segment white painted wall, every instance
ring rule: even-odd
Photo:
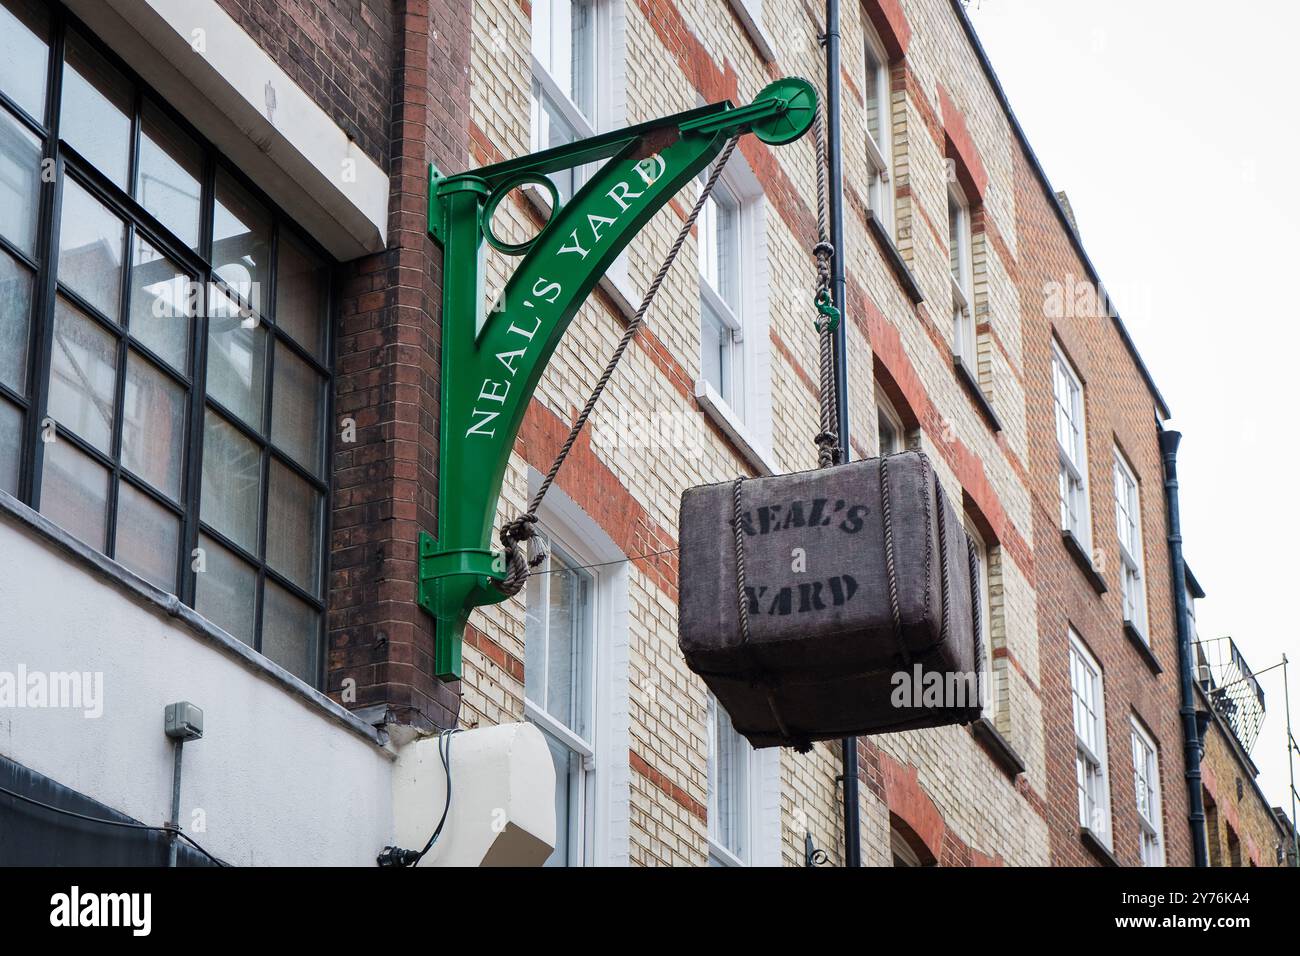
[[[103,715],[92,719],[73,709],[0,707],[0,754],[144,822],[162,824],[170,815],[172,748],[163,731],[164,706],[185,699],[205,710],[205,736],[184,749],[181,819],[193,837],[215,855],[235,864],[371,864],[392,833],[391,756],[383,746],[331,720],[320,707],[295,695],[183,625],[83,567],[6,513],[0,520],[0,670],[102,672]],[[194,832],[189,825],[197,808],[206,815],[206,832]]]
[[[388,844],[419,848],[429,836],[446,795],[435,739],[416,739],[399,747],[331,701],[118,566],[65,535],[11,497],[0,492],[0,676],[78,672],[102,675],[102,698],[95,707],[30,707],[0,697],[0,754],[144,823],[161,825],[170,817],[172,745],[162,732],[165,705],[187,699],[204,710],[204,737],[184,746],[181,820],[190,835],[216,856],[236,865],[374,865],[377,854]],[[545,743],[535,727],[517,724],[460,733],[453,744],[453,812],[432,865],[477,865],[484,862],[542,863],[554,844],[553,769]],[[203,831],[195,829],[196,811],[201,812]]]

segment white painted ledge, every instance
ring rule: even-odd
[[[381,250],[387,241],[389,177],[271,58],[214,0],[66,0],[68,7],[224,154],[334,256],[344,261]]]
[[[738,18],[755,44],[760,54],[765,62],[773,62],[776,58],[772,38],[763,25],[761,15],[761,5],[752,0],[730,0],[732,6],[736,13]]]
[[[762,476],[778,475],[781,471],[770,450],[763,446],[720,394],[704,378],[695,382],[695,397],[706,414],[731,440],[749,464]]]
[[[555,773],[549,749],[539,728],[527,723],[513,723],[456,733],[450,740],[452,797],[442,834],[420,866],[541,866],[550,855],[556,840]],[[400,747],[393,771],[393,803],[396,846],[422,849],[436,826],[446,803],[446,772],[439,755],[438,736],[420,737]]]

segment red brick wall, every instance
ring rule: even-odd
[[[394,81],[393,66],[402,0],[216,0],[277,63],[373,159],[382,165],[387,162],[390,148],[389,121]]]
[[[470,0],[220,0],[223,6],[279,64],[391,176],[387,250],[341,266],[336,280],[335,427],[328,618],[327,692],[351,708],[383,706],[392,718],[426,727],[445,727],[456,721],[461,688],[434,678],[432,620],[416,606],[417,533],[424,529],[436,534],[441,270],[440,250],[426,237],[427,164],[454,172],[468,165]],[[355,423],[355,442],[340,438],[348,419]]]
[[[1205,738],[1205,752],[1201,767],[1207,807],[1207,837],[1212,865],[1230,866],[1229,835],[1234,835],[1240,846],[1241,866],[1278,866],[1277,851],[1279,844],[1287,846],[1287,836],[1280,828],[1270,806],[1254,783],[1256,772],[1248,757],[1243,760],[1240,746],[1231,735],[1231,729],[1217,718],[1208,725]],[[1198,694],[1198,707],[1208,707],[1208,701]],[[1208,809],[1212,801],[1215,811],[1212,815]]]
[[[1045,314],[1045,283],[1087,280],[1087,274],[1029,163],[1017,147],[1015,153],[1016,221],[1030,449],[1029,461],[1047,775],[1046,803],[1053,865],[1092,865],[1098,861],[1080,840],[1077,811],[1074,738],[1068,656],[1068,629],[1072,624],[1103,668],[1114,855],[1124,864],[1139,864],[1140,856],[1130,737],[1130,715],[1136,712],[1158,740],[1166,858],[1169,865],[1191,865],[1191,855],[1178,702],[1177,650],[1168,560],[1162,467],[1155,423],[1157,403],[1109,317],[1052,319]],[[1099,551],[1107,592],[1099,596],[1065,549],[1060,532],[1051,361],[1052,334],[1057,336],[1084,383],[1093,549]],[[1124,633],[1113,483],[1113,448],[1118,443],[1139,478],[1151,647],[1164,672],[1156,676]]]

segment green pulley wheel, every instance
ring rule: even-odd
[[[768,84],[755,99],[755,104],[774,99],[784,102],[785,108],[780,113],[753,123],[752,131],[761,141],[770,145],[783,145],[798,139],[811,127],[818,109],[818,98],[815,89],[807,80],[797,77],[786,77]]]

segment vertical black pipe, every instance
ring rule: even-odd
[[[845,272],[844,267],[843,178],[840,112],[841,108],[839,0],[826,0],[827,141],[830,242],[835,249],[831,264],[831,291],[834,304],[841,316],[835,334],[834,351],[837,400],[837,433],[843,461],[851,460],[848,402]],[[842,741],[845,866],[861,867],[857,739],[850,736]]]
[[[1182,722],[1185,765],[1184,773],[1188,794],[1188,814],[1195,867],[1208,867],[1208,856],[1200,765],[1202,754],[1196,715],[1190,624],[1186,590],[1186,572],[1183,559],[1176,458],[1181,436],[1179,432],[1160,429],[1159,438],[1164,464],[1164,486],[1168,516],[1168,543],[1173,583],[1173,595],[1178,644],[1180,696],[1180,717]]]

